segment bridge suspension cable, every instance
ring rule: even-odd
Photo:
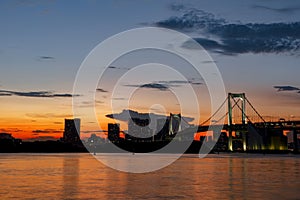
[[[228,115],[229,111],[227,111],[224,115],[217,120],[216,121],[215,120],[213,124],[217,124],[218,122],[222,120]],[[235,103],[232,107],[233,108],[237,105],[240,100],[239,100],[236,102]]]
[[[239,99],[237,102],[234,98],[233,100],[237,106],[242,112],[242,114],[244,114],[248,121],[252,123],[253,123],[249,116],[245,113],[244,112],[242,108],[238,105]],[[248,103],[254,111],[265,124],[265,121],[257,111],[252,105],[249,101],[248,99],[247,101]]]
[[[199,125],[201,126],[205,124],[211,120],[220,110],[225,104],[227,102],[228,98],[229,97],[227,97],[217,110],[212,114],[214,115],[212,115],[206,120]]]
[[[254,107],[247,98],[245,98],[247,102],[257,115],[265,124],[266,122],[263,118]]]
[[[214,115],[212,115],[206,120],[199,125],[202,126],[208,122],[211,121],[212,117],[213,119],[214,117],[220,110],[225,104],[227,102],[228,98],[228,96],[225,100],[220,106],[213,114]],[[213,124],[217,124],[218,122],[222,120],[228,115],[229,111],[226,112],[226,113],[217,120],[213,122]],[[239,100],[231,107],[233,108],[237,105],[240,100]]]
[[[246,110],[243,110],[239,104],[239,103],[241,100],[240,98],[236,100],[237,99],[233,98],[232,99],[234,102],[230,109],[232,109],[237,106],[240,111],[242,111],[242,113],[241,114],[245,116],[248,121],[252,123],[256,121],[257,120],[251,120],[249,114],[247,115],[245,111]],[[198,126],[202,126],[206,124],[212,120],[218,113],[225,104],[228,100],[229,102],[229,97],[227,97],[222,103],[216,111],[206,120],[199,124],[201,125]],[[247,102],[251,109],[250,110],[254,111],[254,117],[257,116],[264,124],[265,122],[265,120],[263,118],[258,112],[247,98],[245,98],[245,102]],[[227,116],[228,116],[229,112],[228,110],[227,112],[218,119],[216,120],[214,120],[213,124],[216,124],[222,120]],[[235,114],[234,115],[239,118],[237,119],[243,118],[237,113]],[[188,124],[187,121],[186,123]]]

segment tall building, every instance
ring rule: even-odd
[[[111,142],[115,142],[119,141],[120,128],[120,124],[116,124],[110,123],[108,125],[108,138]]]
[[[125,139],[128,140],[139,142],[142,141],[151,141],[152,139],[153,133],[151,129],[149,127],[150,120],[149,119],[145,119],[133,118],[128,121],[128,134],[125,135]]]
[[[283,129],[276,129],[272,128],[264,129],[258,129],[256,130],[248,125],[248,130],[249,132],[247,136],[248,146],[248,150],[287,150],[288,146],[287,145],[288,141],[286,136],[283,133]]]
[[[216,147],[219,149],[217,150],[226,151],[228,150],[228,140],[227,133],[225,132],[221,132],[219,137],[217,141]]]
[[[163,118],[157,119],[155,134],[154,139],[155,137],[155,141],[165,140],[165,139],[169,132],[169,118],[167,117],[165,118]]]
[[[80,119],[78,118],[74,118],[76,119],[65,119],[65,124],[63,136],[63,140],[64,142],[73,143],[78,143],[80,140]]]

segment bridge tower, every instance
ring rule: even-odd
[[[168,135],[175,135],[179,130],[180,132],[181,126],[181,114],[174,114],[170,113],[169,126],[169,131]]]
[[[228,99],[227,97],[228,105],[228,128],[229,136],[228,143],[228,147],[230,151],[233,151],[233,137],[232,139],[233,124],[232,115],[233,115],[232,111],[233,107],[232,104],[232,100],[237,103],[238,102],[234,99],[238,98],[241,100],[242,122],[242,126],[245,127],[246,123],[246,100],[245,93],[228,93]],[[243,150],[246,151],[247,144],[246,143],[246,135],[245,131],[242,131]]]

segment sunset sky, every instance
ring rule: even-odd
[[[128,29],[152,26],[174,29],[192,37],[206,49],[220,70],[227,92],[244,92],[249,99],[262,116],[291,119],[300,119],[300,5],[299,1],[263,0],[246,1],[232,0],[221,3],[215,0],[205,1],[155,1],[143,0],[123,1],[119,0],[105,1],[64,1],[46,0],[42,1],[30,0],[1,0],[0,5],[0,127],[0,132],[11,133],[15,137],[25,139],[50,139],[62,137],[64,118],[72,118],[72,98],[73,86],[78,69],[85,58],[94,47],[107,38]],[[174,80],[160,80],[165,89],[150,82],[147,86],[140,88],[135,85],[124,83],[123,88],[137,87],[137,91],[130,100],[130,109],[141,112],[153,112],[159,114],[177,113],[181,110],[175,96],[167,89],[175,87],[185,90],[185,83]],[[106,72],[98,87],[96,99],[96,113],[102,129],[106,129],[106,124],[114,121],[104,116],[113,112],[110,108],[112,98],[113,80],[121,75],[133,65],[137,57],[147,57],[147,51],[116,61]],[[200,121],[204,121],[209,113],[205,83],[201,78],[190,76],[189,82],[198,94],[202,115]],[[82,130],[82,136],[99,132],[98,124],[84,120]],[[184,63],[176,62],[187,75],[189,72]],[[91,102],[82,102],[82,107],[89,107]],[[121,113],[124,108],[118,107],[114,112]],[[120,101],[125,100],[120,96],[114,99]],[[163,58],[168,64],[168,55]],[[191,114],[185,117],[193,117],[191,108]],[[164,108],[156,106],[160,103]]]

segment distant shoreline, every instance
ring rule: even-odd
[[[111,143],[106,143],[94,145],[83,145],[81,142],[76,144],[60,142],[61,141],[39,141],[37,142],[24,142],[20,144],[9,144],[0,146],[0,153],[90,153],[152,153],[161,154],[166,153],[175,154],[181,153],[185,150],[184,154],[199,154],[200,150],[206,150],[204,152],[210,152],[210,154],[228,153],[231,154],[237,153],[252,154],[298,154],[300,153],[290,150],[247,150],[249,151],[236,150],[233,152],[222,149],[218,149],[216,145],[212,150],[208,147],[202,145],[202,142],[198,141],[175,142],[172,147],[166,150],[162,150],[162,148],[169,144],[170,141],[162,141],[153,143],[149,142],[135,143],[134,142],[118,143],[113,144]],[[189,148],[182,148],[187,147]]]

